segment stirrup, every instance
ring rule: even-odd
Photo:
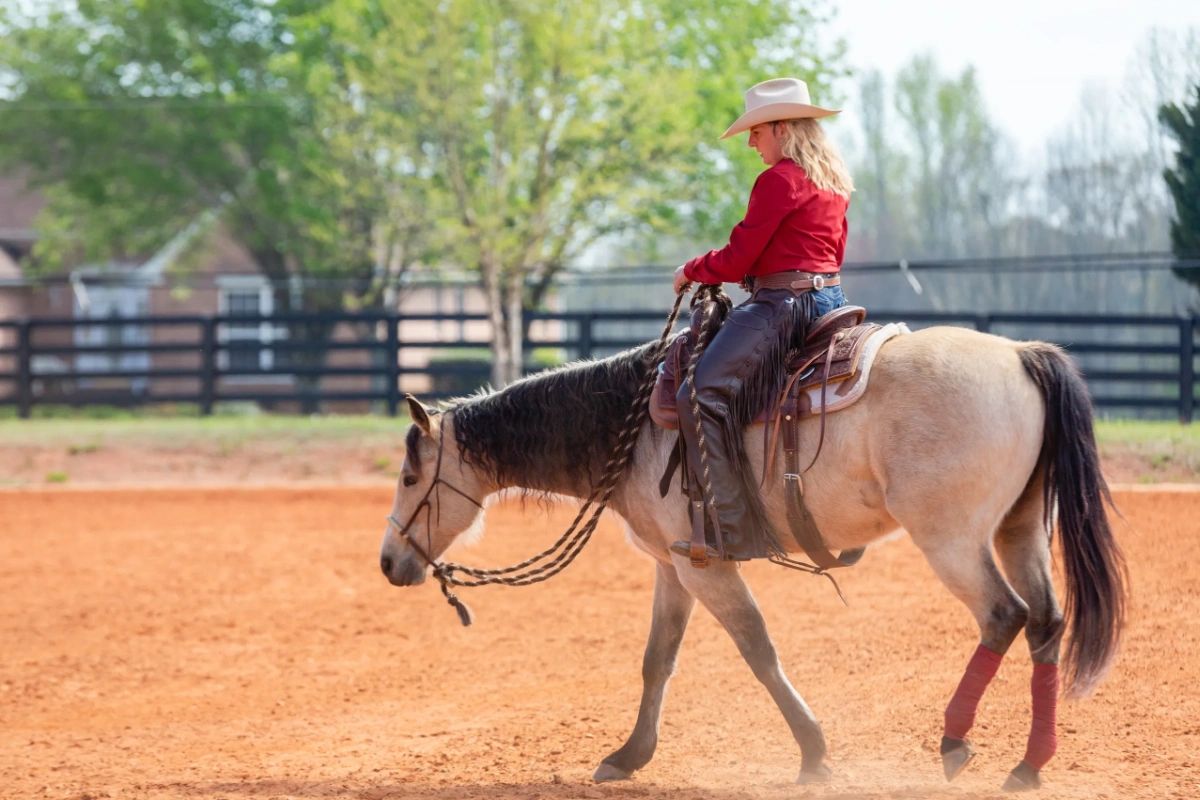
[[[691,542],[688,540],[677,540],[668,547],[670,552],[684,557],[689,559],[689,563],[698,568],[703,568],[703,565],[699,565],[691,561]],[[712,545],[706,544],[705,551],[707,557],[709,561],[719,561],[724,559],[723,554],[716,548]]]

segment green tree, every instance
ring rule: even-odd
[[[908,248],[913,239],[909,226],[910,203],[905,180],[906,165],[903,155],[892,142],[891,125],[888,116],[887,87],[881,72],[871,71],[862,76],[859,83],[859,118],[861,122],[862,151],[853,171],[857,196],[850,206],[853,258],[859,260],[896,259],[909,254]]]
[[[1010,187],[1002,161],[1003,139],[987,113],[973,68],[968,67],[957,77],[945,78],[931,55],[918,56],[899,71],[896,79],[895,106],[913,147],[908,180],[913,204],[915,240],[910,243],[918,255],[929,257],[973,256],[996,251],[998,245],[993,236],[1005,211]]]
[[[348,70],[374,120],[406,161],[426,160],[428,203],[435,208],[433,234],[441,261],[479,270],[493,326],[494,382],[505,383],[521,372],[522,310],[539,306],[558,271],[596,241],[619,232],[641,234],[641,241],[659,235],[725,236],[743,209],[754,165],[735,146],[716,144],[722,123],[741,112],[741,92],[751,83],[781,71],[810,77],[818,92],[834,73],[814,40],[815,17],[805,2],[783,0],[736,6],[717,1],[539,0],[348,0],[326,9],[326,26],[356,54]]]
[[[1173,252],[1178,259],[1192,261],[1191,269],[1177,269],[1176,274],[1195,285],[1200,286],[1200,271],[1193,266],[1200,258],[1200,83],[1194,89],[1192,103],[1166,104],[1160,108],[1159,118],[1178,144],[1179,148],[1175,155],[1175,166],[1164,170],[1163,175],[1175,206],[1175,214],[1170,225],[1170,235]]]
[[[33,268],[47,271],[81,261],[118,259],[152,253],[197,220],[217,221],[247,249],[276,288],[276,309],[316,311],[376,305],[382,297],[385,274],[404,266],[386,246],[400,238],[396,200],[363,139],[352,134],[357,121],[342,97],[322,91],[321,72],[310,67],[328,62],[331,46],[299,26],[321,4],[315,0],[196,0],[158,3],[145,0],[85,0],[56,4],[38,13],[0,12],[0,72],[6,85],[0,115],[0,164],[27,172],[48,196]],[[327,325],[294,325],[292,336],[319,343],[329,334]],[[322,351],[295,353],[292,363],[307,367],[324,359]]]
[[[6,34],[0,47],[0,63],[11,84],[0,117],[0,162],[29,171],[50,197],[36,264],[53,270],[70,258],[104,259],[153,251],[206,211],[215,210],[276,285],[294,287],[280,295],[280,308],[340,308],[347,284],[363,303],[376,267],[374,225],[386,218],[387,200],[370,155],[343,137],[350,123],[328,96],[312,94],[307,64],[325,55],[298,47],[292,18],[315,3],[298,0],[212,0],[160,3],[139,0],[94,0],[59,6],[39,16],[0,18]]]

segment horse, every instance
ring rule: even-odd
[[[831,550],[866,547],[899,529],[906,531],[944,585],[973,614],[981,634],[978,646],[945,712],[941,752],[946,779],[953,779],[974,755],[967,735],[985,689],[1011,643],[1023,629],[1033,661],[1032,720],[1025,757],[1006,777],[1006,790],[1034,789],[1057,744],[1055,717],[1060,682],[1067,696],[1086,696],[1105,675],[1117,651],[1125,618],[1127,573],[1104,508],[1112,502],[1098,462],[1090,398],[1081,374],[1061,348],[1042,342],[1021,342],[960,328],[932,327],[891,339],[879,350],[865,395],[855,404],[826,418],[821,455],[804,476],[805,502]],[[380,554],[381,571],[397,587],[422,584],[434,562],[464,530],[478,529],[485,497],[504,489],[588,498],[658,352],[651,343],[601,360],[572,363],[432,410],[408,397],[412,422],[405,439],[406,452]],[[696,600],[719,621],[788,723],[802,756],[798,782],[829,781],[824,733],[814,714],[786,676],[761,614],[734,561],[718,561],[701,570],[668,548],[691,532],[686,498],[676,484],[661,498],[660,486],[676,437],[645,422],[637,433],[632,459],[608,503],[627,525],[631,541],[655,563],[653,619],[643,659],[643,690],[634,728],[623,744],[601,760],[592,777],[596,782],[626,779],[648,764],[656,749],[664,692]],[[780,474],[764,481],[763,507],[777,538],[791,553],[800,551],[788,532]],[[768,462],[765,437],[750,427],[743,438],[747,463],[758,477]],[[1060,605],[1050,576],[1055,515],[1065,574],[1065,606]],[[801,423],[808,457],[817,451],[816,417]]]

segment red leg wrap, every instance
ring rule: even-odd
[[[1028,765],[1039,771],[1054,755],[1057,743],[1056,730],[1056,712],[1058,689],[1058,665],[1035,663],[1031,682],[1032,704],[1032,724],[1024,760]]]
[[[978,705],[987,687],[997,672],[1003,656],[989,649],[981,644],[974,653],[963,677],[945,712],[945,737],[964,740],[974,721]]]

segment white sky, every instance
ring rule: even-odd
[[[1063,125],[1077,106],[1082,88],[1099,83],[1118,93],[1131,58],[1153,26],[1179,32],[1200,25],[1200,0],[1009,0],[986,2],[979,0],[831,0],[837,14],[831,29],[847,41],[849,63],[857,69],[878,68],[890,82],[899,68],[917,53],[932,52],[944,75],[957,75],[964,67],[974,64],[992,120],[1016,142],[1021,154],[1040,154],[1047,136]],[[852,106],[857,87],[845,85],[846,121],[857,127]]]

